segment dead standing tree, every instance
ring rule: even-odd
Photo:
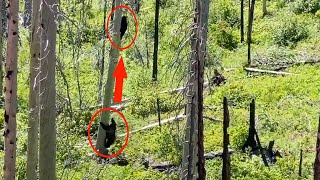
[[[223,104],[224,113],[223,128],[223,162],[222,179],[225,180],[230,180],[230,156],[228,147],[229,143],[229,138],[228,129],[230,121],[230,117],[228,107],[228,102],[226,97],[224,97]]]
[[[255,0],[252,0],[250,4],[249,2],[249,15],[248,30],[247,35],[248,51],[248,66],[250,66],[251,62],[251,48],[252,34],[253,24],[254,16],[254,12]],[[249,1],[250,3],[250,0]]]
[[[103,108],[111,107],[111,103],[113,95],[113,91],[115,80],[112,76],[115,70],[117,63],[119,59],[119,49],[116,48],[112,46],[110,50],[110,54],[109,55],[110,59],[109,63],[107,80],[105,86],[103,104]],[[122,11],[121,9],[117,9],[114,14],[113,33],[112,40],[113,38],[114,43],[120,47],[120,30]],[[96,145],[96,149],[103,154],[107,154],[106,150],[107,151],[104,147],[104,143],[106,138],[106,134],[104,129],[100,126],[99,125],[98,135]],[[109,124],[110,115],[110,111],[103,111],[101,114],[101,122],[104,124]],[[115,4],[116,8],[120,5],[120,0],[115,0]]]
[[[240,29],[241,43],[243,43],[244,39],[244,0],[241,0],[240,11]]]
[[[185,141],[183,147],[183,153],[181,179],[186,179],[190,180],[197,179],[205,179],[206,174],[204,165],[205,163],[204,155],[203,138],[203,85],[204,81],[203,77],[204,73],[204,61],[205,57],[206,47],[207,34],[208,28],[209,0],[195,0],[194,20],[193,29],[193,33],[191,37],[191,55],[189,71],[189,79],[186,94],[188,103],[187,104],[187,121],[185,137]]]
[[[314,165],[314,180],[320,180],[320,116],[319,119],[318,130],[317,134],[316,147],[316,155]]]
[[[9,2],[10,6],[8,8],[8,29],[7,52],[7,56],[5,70],[6,74],[5,79],[5,87],[4,91],[5,95],[5,102],[4,125],[4,155],[3,178],[5,180],[15,180],[16,162],[16,124],[17,102],[17,69],[18,47],[18,24],[19,0],[10,0]]]

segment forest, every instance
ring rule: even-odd
[[[320,90],[320,0],[161,0],[0,0],[0,101],[0,129],[3,134],[0,139],[0,176],[5,180],[57,180],[96,180],[101,179],[112,180],[205,179],[212,180],[247,179],[270,180],[309,179],[320,180],[320,116],[319,112]]]

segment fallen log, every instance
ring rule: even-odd
[[[186,88],[187,87],[181,87],[171,90],[162,91],[161,93],[167,93],[172,94],[179,93],[183,92]],[[209,83],[208,82],[204,82],[203,87],[204,88],[206,88],[207,87]]]
[[[281,75],[291,75],[294,73],[285,72],[277,71],[267,70],[252,68],[247,67],[243,69],[247,71],[247,72],[251,72],[264,73],[270,74]]]
[[[187,116],[185,115],[181,114],[175,117],[172,117],[168,119],[163,120],[162,119],[161,124],[169,123],[175,121],[179,121],[185,118]],[[157,122],[153,123],[149,125],[148,125],[136,130],[130,131],[129,134],[135,133],[136,132],[145,130],[150,129],[154,127],[156,127],[160,125],[158,124],[160,123]],[[127,136],[126,135],[126,133],[124,134],[119,135],[119,137]]]
[[[217,158],[222,158],[223,154],[222,150],[221,152],[211,152],[204,154],[205,160],[211,160]],[[234,153],[234,150],[233,150],[229,148],[228,151],[229,155],[230,154]]]

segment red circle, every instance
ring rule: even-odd
[[[112,108],[103,108],[99,110],[92,116],[88,126],[88,137],[89,143],[91,147],[97,155],[98,155],[105,158],[112,158],[117,156],[120,155],[127,145],[129,138],[129,127],[127,121],[122,113],[116,109]],[[120,150],[117,153],[109,155],[105,155],[101,153],[93,146],[90,135],[90,128],[95,117],[100,113],[104,111],[108,111],[110,110],[116,112],[121,116],[125,123],[126,127],[126,139],[124,144]]]
[[[114,8],[109,15],[107,21],[106,28],[106,32],[108,36],[109,41],[111,42],[112,46],[120,50],[124,50],[127,49],[132,46],[136,39],[138,32],[138,22],[136,17],[135,14],[132,9],[127,6],[118,6]],[[120,47],[115,44],[112,40],[109,33],[109,28],[108,28],[111,15],[118,9],[121,9],[119,8],[124,8],[128,10],[133,16],[135,21],[136,27],[135,35],[132,41],[128,46],[124,47]]]

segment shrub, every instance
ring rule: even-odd
[[[161,113],[171,112],[177,109],[178,105],[178,102],[176,102],[176,98],[172,98],[172,95],[171,95],[164,93],[159,93],[157,97],[154,91],[149,90],[153,88],[152,87],[148,87],[145,89],[141,89],[136,91],[134,97],[130,100],[130,104],[128,108],[131,114],[134,114],[139,116],[145,118],[152,114],[156,114],[157,112],[157,105],[156,107],[157,99],[158,96],[160,104],[160,109]]]
[[[298,14],[305,13],[316,13],[319,9],[320,11],[320,1],[318,0],[296,0],[290,4],[290,7],[294,13]]]
[[[301,24],[298,23],[297,20],[284,20],[284,23],[279,26],[278,27],[274,32],[273,35],[273,40],[277,45],[282,46],[294,46],[300,41],[307,38],[309,33],[307,29]]]
[[[215,9],[214,11],[210,11],[213,13],[209,19],[213,18],[213,22],[214,24],[220,21],[224,21],[224,22],[228,23],[229,26],[234,27],[239,27],[240,25],[239,8],[236,7],[239,7],[235,5],[233,1],[227,0],[221,0],[223,1],[218,1],[212,5],[216,8]]]
[[[178,165],[181,163],[181,159],[182,153],[183,148],[182,141],[180,141],[178,137],[179,137],[177,133],[171,132],[173,130],[170,130],[166,129],[164,133],[163,131],[158,137],[159,146],[158,153],[159,158],[163,158],[164,157],[168,160],[169,160],[175,164]]]
[[[232,28],[225,22],[221,21],[216,24],[213,32],[214,36],[213,38],[217,41],[216,42],[219,46],[229,50],[233,50],[233,49],[237,48],[238,42],[237,38],[232,34]]]

